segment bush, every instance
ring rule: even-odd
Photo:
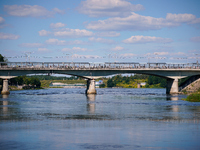
[[[187,101],[194,102],[200,102],[200,93],[192,93],[194,94],[190,94],[186,99]]]
[[[111,79],[108,79],[107,83],[107,87],[112,87],[116,86],[115,82]]]
[[[18,76],[20,77],[12,78],[10,81],[12,86],[13,85],[23,85],[23,84],[35,86],[38,88],[40,88],[41,84],[40,80],[38,78],[34,77]]]
[[[101,84],[100,83],[99,88],[105,88],[105,84],[103,84],[105,83]]]

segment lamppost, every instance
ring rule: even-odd
[[[197,62],[196,60],[197,68],[199,64],[198,61],[198,55],[200,54],[195,54],[196,56]]]
[[[156,65],[157,63],[158,56],[157,58],[158,53],[156,52],[154,52],[154,55],[156,55],[155,59],[156,57]]]
[[[27,56],[29,61],[30,63],[30,55],[35,52],[25,52],[26,61],[27,63]]]

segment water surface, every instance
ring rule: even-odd
[[[7,97],[0,96],[0,146],[2,150],[19,149],[25,150],[38,149],[75,149],[79,150],[88,149],[106,149],[110,150],[115,149],[172,149],[176,150],[189,149],[200,150],[200,103],[189,102],[181,100],[186,95],[165,95],[165,89],[97,89],[97,95],[85,95],[85,89],[80,88],[66,89],[59,89],[28,90],[20,91],[11,91],[11,94]]]

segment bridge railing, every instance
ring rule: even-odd
[[[0,68],[38,68],[61,69],[104,69],[200,69],[200,64],[196,63],[174,64],[160,63],[148,63],[144,64],[132,62],[108,62],[100,63],[80,62],[0,62]]]

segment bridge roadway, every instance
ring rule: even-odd
[[[178,83],[178,79],[184,78],[190,76],[200,75],[200,65],[197,63],[178,64],[156,63],[149,63],[143,64],[131,62],[110,62],[100,63],[78,62],[0,62],[0,78],[5,79],[9,79],[18,76],[30,74],[53,74],[51,73],[59,74],[72,75],[82,77],[88,79],[87,86],[87,93],[96,93],[94,82],[94,79],[105,76],[117,74],[134,73],[152,75],[162,77],[167,79],[167,84],[166,93],[168,94],[179,93]],[[7,82],[6,80],[3,81]]]

